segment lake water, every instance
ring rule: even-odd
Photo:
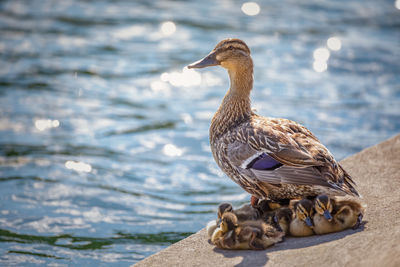
[[[208,140],[208,129],[211,118],[229,85],[227,73],[223,69],[215,67],[193,72],[183,71],[184,66],[204,56],[224,37],[237,37],[245,40],[250,47],[255,65],[255,82],[252,94],[253,104],[259,114],[296,120],[313,131],[339,160],[399,133],[400,127],[400,1],[296,1],[259,1],[259,15],[247,16],[241,9],[243,1],[114,1],[42,0],[0,1],[0,265],[39,265],[126,266],[136,262],[199,230],[214,217],[219,202],[230,201],[236,205],[249,201],[249,196],[219,170],[211,156]]]

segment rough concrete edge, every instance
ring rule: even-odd
[[[200,232],[205,231],[204,227],[197,232],[177,242],[158,252],[154,254],[149,256],[131,266],[135,266],[136,264],[143,263],[147,260],[152,260],[150,259],[155,258],[162,257],[164,253],[165,254],[167,253],[168,255],[169,250],[174,250],[175,246],[179,246],[183,243],[191,243],[192,239],[197,239],[200,233]],[[344,163],[354,157],[360,156],[371,151],[375,150],[379,150],[379,147],[385,146],[388,143],[396,142],[400,142],[400,134],[398,134],[393,136],[386,140],[372,146],[364,149],[352,155],[347,157],[340,161],[340,163]],[[396,141],[394,140],[399,139]]]

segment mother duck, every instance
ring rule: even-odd
[[[212,153],[219,167],[235,182],[252,195],[251,202],[254,206],[260,198],[276,201],[295,198],[314,197],[321,194],[332,195],[344,195],[359,196],[353,180],[334,158],[325,146],[305,127],[291,120],[263,117],[256,114],[251,110],[250,95],[253,85],[253,63],[248,46],[241,39],[225,39],[217,44],[215,48],[204,58],[191,64],[187,68],[201,68],[218,65],[227,69],[230,79],[230,87],[212,120],[209,134]]]

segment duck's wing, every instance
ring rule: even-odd
[[[228,159],[232,165],[236,166],[237,170],[241,172],[248,177],[249,171],[255,179],[271,184],[285,184],[318,185],[336,189],[352,195],[359,195],[354,188],[354,183],[351,179],[337,163],[326,147],[322,145],[316,137],[306,128],[292,121],[280,119],[267,119],[265,118],[243,124],[230,133],[231,140],[227,148]]]
[[[231,164],[235,166],[238,171],[248,177],[253,177],[258,180],[266,183],[276,185],[285,184],[318,185],[340,189],[333,183],[323,177],[318,169],[313,166],[321,166],[320,164],[316,165],[311,165],[308,159],[305,166],[300,166],[297,160],[295,166],[288,165],[281,161],[274,159],[271,155],[272,153],[265,150],[256,150],[246,143],[236,142],[228,145],[228,158]],[[300,155],[302,161],[304,155]]]

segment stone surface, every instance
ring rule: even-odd
[[[205,229],[139,262],[134,266],[272,266],[400,266],[400,134],[382,143],[364,150],[340,162],[357,182],[358,188],[368,206],[364,217],[363,224],[358,230],[348,230],[337,233],[300,238],[288,238],[283,242],[263,251],[229,251],[219,249],[209,243]]]

